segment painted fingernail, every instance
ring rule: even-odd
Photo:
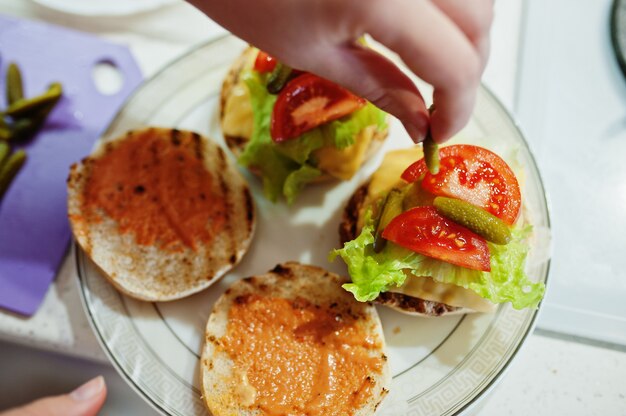
[[[80,386],[70,393],[71,398],[77,401],[85,401],[89,400],[93,398],[101,392],[104,387],[104,380],[102,376],[97,376],[99,377],[94,378]]]
[[[405,127],[408,133],[414,142],[415,143],[419,143],[423,141],[428,131],[429,125],[429,121],[427,116],[419,112],[415,117],[405,124]]]

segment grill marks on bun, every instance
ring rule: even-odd
[[[317,267],[290,262],[278,265],[268,273],[243,279],[233,284],[216,303],[207,325],[201,363],[201,372],[203,397],[211,412],[216,415],[307,414],[316,415],[371,415],[387,393],[390,379],[381,326],[374,307],[370,304],[358,302],[339,286],[346,280]]]
[[[248,248],[254,231],[255,217],[253,202],[247,185],[237,169],[218,145],[194,132],[161,128],[149,128],[130,132],[123,136],[103,143],[87,158],[72,167],[68,181],[70,223],[77,242],[104,274],[118,289],[135,298],[153,301],[173,300],[192,294],[207,287],[238,263]]]

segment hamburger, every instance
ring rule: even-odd
[[[355,174],[362,164],[374,154],[387,136],[387,115],[372,104],[337,85],[313,74],[292,70],[265,53],[253,47],[248,47],[232,66],[223,83],[221,95],[220,121],[226,144],[238,158],[239,163],[262,178],[265,196],[273,202],[284,196],[288,203],[293,203],[301,189],[308,184],[331,179],[348,180]]]
[[[487,149],[470,145],[450,145],[440,149],[440,168],[437,174],[430,173],[419,147],[389,152],[374,175],[354,193],[345,208],[339,231],[342,248],[333,251],[330,258],[341,257],[347,265],[352,282],[342,286],[360,301],[373,301],[410,314],[426,316],[438,316],[471,312],[491,312],[497,304],[509,302],[517,309],[537,307],[544,294],[545,285],[527,278],[524,269],[532,228],[523,215],[520,187],[513,171],[502,158]]]

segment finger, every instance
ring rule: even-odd
[[[428,113],[423,99],[417,88],[410,78],[388,59],[371,49],[363,47],[357,44],[352,44],[343,46],[331,47],[319,52],[311,61],[310,68],[305,68],[323,77],[331,80],[347,88],[357,95],[366,98],[378,107],[398,118],[403,124],[414,142],[419,142],[423,140],[428,130]]]
[[[78,387],[78,388],[69,394],[44,398],[37,400],[22,407],[14,409],[2,414],[1,416],[93,416],[97,415],[105,400],[107,392],[105,383],[103,377],[99,376]]]
[[[441,144],[458,132],[468,123],[475,103],[476,95],[476,89],[468,89],[462,94],[454,96],[439,90],[435,89],[433,96],[433,102],[436,107],[430,117],[430,130],[433,138],[436,142]]]
[[[481,60],[473,45],[455,23],[433,4],[427,1],[391,0],[387,2],[370,2],[371,5],[380,5],[367,12],[367,31],[375,38],[397,53],[412,71],[434,87],[434,103],[437,108],[431,118],[431,132],[435,141],[441,143],[450,137],[466,124],[471,113],[481,72]]]
[[[433,3],[459,27],[474,46],[481,58],[482,66],[482,70],[485,67],[489,53],[490,44],[489,39],[489,33],[493,18],[493,0],[467,0],[460,2],[457,0],[432,0]]]

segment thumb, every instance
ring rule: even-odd
[[[367,48],[355,43],[323,50],[319,50],[317,56],[311,56],[308,62],[311,67],[306,69],[337,83],[347,88],[354,93],[369,100],[378,107],[398,118],[403,124],[414,142],[422,142],[429,128],[429,119],[428,112],[423,99],[415,84],[403,71],[387,58],[371,49]]]
[[[0,416],[93,416],[97,415],[105,400],[107,392],[105,383],[102,375],[91,380],[80,386],[69,394],[43,398],[21,407],[10,410],[5,413],[1,413]]]

